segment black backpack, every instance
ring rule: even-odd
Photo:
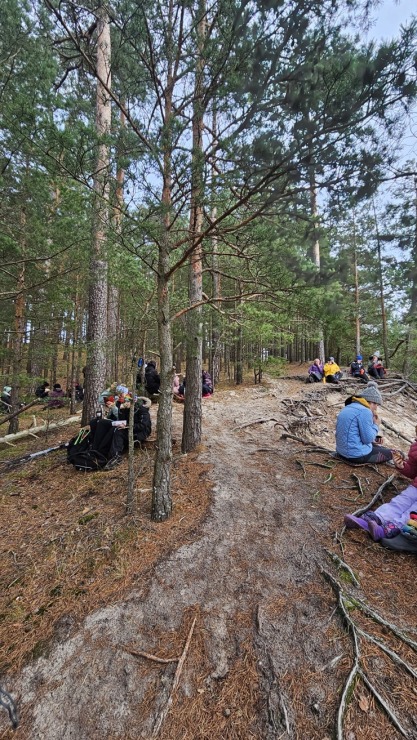
[[[81,429],[77,436],[71,439],[68,445],[67,452],[67,462],[74,465],[75,469],[79,471],[89,472],[103,469],[107,463],[107,457],[102,453],[92,448],[91,441],[91,434],[89,429]]]

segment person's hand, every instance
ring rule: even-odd
[[[402,453],[396,450],[393,450],[393,460],[395,464],[399,469],[403,469],[405,464],[405,462],[403,458]]]

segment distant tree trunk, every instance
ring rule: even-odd
[[[312,258],[313,262],[318,269],[318,273],[320,273],[321,261],[320,253],[319,230],[319,225],[317,199],[317,190],[315,172],[315,168],[313,164],[310,168],[310,203],[311,213],[313,220],[313,235]],[[325,356],[324,349],[323,327],[319,326],[319,340],[317,344],[317,357],[323,360]]]
[[[387,322],[385,304],[384,287],[383,280],[382,257],[381,245],[377,217],[374,200],[373,205],[375,229],[377,243],[378,265],[380,296],[382,331],[382,340],[384,352],[385,367],[389,368],[388,343],[388,337]]]
[[[22,352],[25,329],[25,264],[24,259],[26,251],[26,214],[23,206],[20,213],[21,239],[21,252],[22,260],[19,265],[16,289],[16,294],[14,316],[14,332],[11,344],[12,346],[11,384],[12,388],[11,395],[11,403],[13,412],[18,410],[20,394],[20,375],[22,364]],[[11,434],[18,432],[19,428],[19,416],[15,416],[10,422],[8,428],[8,433]]]
[[[202,343],[201,306],[197,306],[202,301],[202,244],[199,238],[202,231],[203,217],[203,194],[204,190],[203,179],[204,164],[203,145],[203,119],[204,115],[203,94],[203,73],[204,69],[203,46],[206,29],[205,10],[205,1],[201,0],[198,5],[197,54],[194,97],[193,120],[192,124],[193,132],[191,190],[190,223],[190,241],[195,246],[190,256],[189,269],[189,301],[191,308],[187,316],[187,332],[186,391],[182,440],[182,448],[183,454],[192,450],[201,442],[202,398]]]
[[[359,283],[358,265],[357,258],[356,228],[356,218],[355,211],[353,211],[353,251],[354,273],[355,297],[355,340],[356,354],[360,354],[361,350],[361,336],[360,313]]]
[[[410,279],[411,285],[410,308],[407,318],[408,324],[406,351],[403,364],[403,374],[408,377],[410,374],[410,361],[416,350],[415,344],[417,339],[417,175],[413,177],[414,186],[414,205],[415,209],[414,222],[414,241],[411,253],[411,260]]]
[[[110,27],[107,8],[103,5],[97,11],[97,81],[96,104],[96,129],[99,139],[94,185],[95,192],[91,257],[87,338],[87,357],[84,401],[82,423],[86,424],[94,414],[99,392],[103,388],[106,375],[107,296],[107,265],[106,246],[109,210],[108,202],[109,188],[109,164],[110,156],[107,138],[110,132],[111,122],[111,99],[106,89],[111,87],[111,74],[110,70],[111,52]]]
[[[220,338],[220,333],[217,315],[213,311],[212,316],[211,347],[210,360],[210,369],[214,386],[218,385],[220,374],[220,353],[218,349]],[[214,306],[221,296],[221,279],[218,264],[218,241],[216,232],[214,230],[212,238],[212,291]],[[217,135],[217,119],[216,110],[214,110],[212,123],[213,137],[215,142]],[[212,174],[213,184],[212,191],[215,192],[214,184],[216,177],[216,172],[215,161],[213,161]],[[214,222],[217,217],[217,206],[213,205],[211,213],[211,218]]]
[[[237,313],[238,315],[238,322],[236,327],[235,342],[235,380],[237,385],[243,384],[243,337],[242,318],[240,314],[242,303],[242,301],[238,299]],[[239,281],[236,281],[237,295],[241,294],[241,285]]]

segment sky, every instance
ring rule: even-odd
[[[412,15],[417,15],[417,3],[413,0],[400,0],[396,2],[393,0],[383,0],[373,11],[371,14],[375,21],[370,30],[369,35],[382,40],[390,39],[397,35],[401,25],[410,20]]]

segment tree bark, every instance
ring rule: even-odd
[[[94,205],[93,228],[90,270],[89,304],[87,338],[87,358],[84,402],[82,423],[86,424],[94,414],[99,393],[104,386],[106,375],[107,302],[107,266],[106,244],[108,229],[109,208],[108,203],[110,170],[109,165],[110,156],[107,138],[110,132],[111,122],[111,99],[107,90],[111,88],[111,73],[110,69],[111,55],[110,25],[107,8],[103,5],[97,10],[97,80],[96,103],[96,129],[99,140],[96,168],[94,180]]]
[[[206,32],[205,1],[201,0],[198,7],[197,52],[193,116],[192,178],[191,187],[190,230],[190,239],[194,247],[189,259],[189,304],[191,308],[187,316],[187,349],[186,372],[186,391],[182,440],[182,452],[187,453],[196,448],[201,442],[202,399],[202,327],[201,322],[202,310],[200,305],[202,298],[202,244],[199,238],[202,231],[203,217],[203,170],[204,166],[203,145],[204,112],[203,97],[203,75],[205,63],[203,56],[204,37]]]

